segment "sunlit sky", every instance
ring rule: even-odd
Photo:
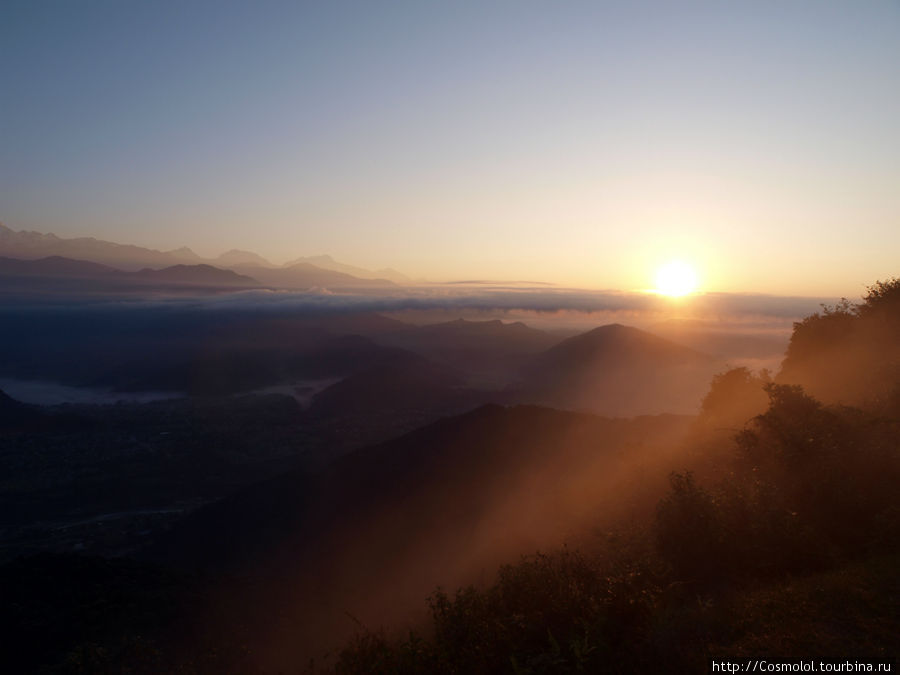
[[[663,263],[676,258],[695,266],[701,287],[712,290],[857,296],[866,283],[900,273],[900,3],[891,1],[567,2],[170,2],[4,0],[0,17],[0,218],[8,227],[94,237],[166,249],[186,245],[207,256],[235,247],[254,250],[276,261],[326,252],[348,263],[375,268],[389,266],[429,279],[534,279],[592,288],[646,289]]]

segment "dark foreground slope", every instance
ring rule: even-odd
[[[431,624],[423,634],[396,639],[371,631],[359,636],[343,653],[336,669],[340,673],[653,672],[707,672],[709,658],[745,663],[763,658],[772,664],[791,659],[854,665],[834,672],[872,672],[895,659],[900,615],[898,561],[900,542],[896,487],[900,474],[900,421],[876,411],[823,406],[794,386],[768,384],[770,404],[735,440],[732,460],[720,469],[719,478],[699,485],[690,472],[672,475],[670,492],[661,500],[646,530],[610,539],[598,553],[582,554],[563,549],[549,555],[534,555],[502,568],[490,586],[462,588],[453,595],[438,591],[430,597]]]
[[[559,532],[557,519],[569,518],[591,502],[609,501],[618,470],[657,457],[685,432],[692,419],[669,415],[631,419],[610,419],[531,406],[505,407],[488,405],[457,417],[447,418],[389,442],[352,453],[318,473],[293,472],[199,510],[150,549],[149,557],[181,567],[246,570],[281,559],[292,567],[303,556],[317,557],[323,540],[350,539],[374,526],[397,532],[410,540],[439,531],[463,530],[470,538],[500,506],[511,516],[500,531],[489,531],[490,538],[538,540],[547,529]]]
[[[183,521],[146,553],[151,560],[190,570],[224,570],[265,577],[265,600],[291,616],[292,636],[278,635],[282,625],[260,627],[262,638],[272,642],[266,652],[279,663],[310,654],[355,628],[346,612],[368,625],[411,619],[424,597],[437,585],[471,581],[509,556],[560,543],[602,514],[610,519],[646,506],[644,491],[658,492],[665,480],[669,444],[683,434],[690,420],[674,416],[625,420],[612,420],[533,407],[486,406],[459,417],[445,419],[401,438],[348,456],[319,475],[289,474],[201,510]]]
[[[763,657],[774,662],[806,655],[843,664],[888,662],[900,630],[900,555],[890,555],[803,577],[768,580],[753,587],[743,586],[710,598],[676,585],[657,596],[659,611],[652,611],[642,578],[625,581],[570,555],[533,557],[505,570],[489,595],[465,591],[458,597],[433,595],[441,641],[409,640],[400,648],[381,631],[362,635],[343,652],[336,669],[341,673],[549,673],[594,672],[639,673],[708,673],[708,658],[744,663]],[[237,579],[203,579],[128,560],[44,555],[0,565],[0,631],[0,668],[9,673],[121,674],[154,675],[165,673],[267,675],[280,672],[323,672],[322,661],[295,660],[287,669],[265,668],[249,638],[260,621],[271,620],[272,609],[247,603],[255,588]],[[597,621],[598,599],[609,599],[613,612],[601,623]],[[214,588],[228,582],[233,593],[226,597]],[[286,625],[285,632],[304,628]],[[607,640],[590,641],[604,634]]]

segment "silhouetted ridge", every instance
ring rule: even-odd
[[[142,269],[134,275],[154,282],[193,284],[256,286],[260,284],[251,277],[237,273],[231,270],[221,269],[208,264],[188,265],[180,264],[158,270]]]
[[[686,426],[685,418],[663,417],[638,421],[610,419],[531,406],[484,405],[465,414],[440,420],[391,441],[357,451],[335,462],[321,474],[291,473],[199,510],[153,546],[152,557],[187,566],[239,568],[277,561],[289,567],[327,559],[324,548],[351,546],[343,555],[352,555],[355,533],[384,530],[384,539],[366,554],[374,561],[396,555],[388,543],[399,537],[411,543],[421,534],[455,541],[459,534],[490,513],[496,500],[522,499],[521,510],[552,515],[557,508],[556,496],[570,478],[594,464],[600,455],[628,439],[652,438],[663,430],[676,434]],[[541,475],[540,483],[520,493],[520,481]],[[523,533],[538,526],[535,520],[519,534],[511,522],[506,536],[527,536]],[[386,512],[394,513],[393,519],[381,520]]]
[[[376,279],[387,280],[399,284],[407,284],[411,282],[409,278],[396,270],[389,268],[377,270],[370,270],[339,262],[329,255],[317,255],[298,258],[287,263],[282,267],[290,267],[299,263],[307,263],[321,269],[330,270],[347,274],[360,279],[372,280]]]
[[[299,259],[280,267],[275,267],[266,259],[253,252],[233,249],[211,259],[201,257],[186,247],[165,251],[115,243],[87,237],[69,239],[38,232],[12,230],[0,224],[0,256],[29,260],[57,256],[108,265],[119,270],[133,271],[149,269],[156,270],[182,265],[224,266],[268,285],[285,288],[304,289],[315,287],[371,287],[392,286],[393,282],[410,283],[409,278],[389,268],[373,272],[340,263],[327,256]],[[221,277],[219,283],[229,284],[237,280]],[[193,278],[180,280],[181,283],[197,284]]]
[[[385,279],[364,279],[342,272],[321,268],[306,262],[301,262],[278,268],[264,267],[257,265],[234,265],[233,269],[250,276],[267,286],[303,290],[319,287],[334,288],[355,287],[359,288],[393,286],[392,282]]]
[[[663,412],[694,413],[712,375],[716,372],[719,364],[711,357],[641,330],[619,324],[609,324],[567,339],[535,357],[523,369],[520,383],[513,388],[519,400],[568,408],[585,409],[602,414],[619,415],[649,414]]]
[[[585,359],[602,359],[613,363],[623,358],[638,358],[656,365],[668,365],[711,360],[708,356],[642,330],[616,323],[602,326],[582,334],[567,339],[549,350],[535,361],[537,366],[544,365],[548,367],[568,366]]]
[[[161,251],[130,245],[125,245],[101,240],[91,237],[82,237],[69,239],[33,231],[15,231],[0,224],[0,253],[11,257],[31,259],[52,256],[60,256],[110,265],[119,268],[132,270],[144,267],[160,267],[186,262],[198,262],[202,259],[188,248],[184,247],[170,251]]]
[[[499,320],[481,321],[457,320],[408,328],[382,337],[381,341],[405,348],[423,355],[434,361],[447,365],[470,377],[475,386],[498,389],[508,384],[527,359],[555,344],[559,338],[521,323],[504,323]]]
[[[270,262],[258,254],[248,251],[236,249],[233,249],[221,254],[215,259],[217,263],[226,266],[251,265],[257,265],[265,267],[272,267]]]
[[[0,257],[0,275],[7,276],[77,277],[100,278],[123,274],[120,271],[109,266],[82,260],[77,260],[60,256],[50,256],[34,260],[23,260],[14,258]]]
[[[51,256],[34,260],[27,260],[0,257],[0,276],[14,278],[27,278],[31,284],[37,279],[52,280],[78,280],[81,284],[66,290],[82,288],[89,289],[107,288],[111,289],[148,284],[247,287],[259,286],[258,282],[253,278],[206,264],[193,265],[179,264],[160,269],[145,268],[137,272],[128,272],[102,264],[58,256]]]

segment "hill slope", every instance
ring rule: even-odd
[[[460,319],[452,321],[409,328],[380,338],[382,342],[405,348],[452,367],[468,374],[471,379],[484,383],[499,382],[505,384],[528,359],[554,345],[560,339],[550,334],[530,327],[520,322],[504,323],[499,320],[477,321]]]
[[[523,370],[521,380],[513,389],[517,400],[620,416],[666,412],[695,413],[712,375],[722,366],[713,358],[638,329],[617,324],[610,324],[565,340],[533,358]]]
[[[635,420],[613,420],[540,408],[486,406],[460,416],[444,419],[397,439],[351,454],[318,475],[290,474],[204,508],[185,520],[147,552],[152,559],[183,567],[240,570],[259,573],[272,593],[270,600],[286,607],[311,641],[341,637],[350,627],[344,609],[365,621],[383,622],[406,616],[436,584],[460,584],[511,555],[558,543],[587,520],[595,522],[599,512],[611,517],[639,501],[643,490],[661,490],[667,471],[659,453],[686,430],[688,419],[668,416]],[[617,492],[643,461],[654,466],[625,501]]]

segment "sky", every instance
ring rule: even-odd
[[[412,276],[434,279],[533,279],[584,288],[633,290],[651,287],[655,271],[669,259],[683,259],[695,268],[704,290],[859,297],[866,285],[900,273],[900,1],[761,0],[742,2],[499,2],[263,2],[3,0],[0,20],[0,221],[12,228],[94,237],[164,249],[186,245],[205,256],[236,248],[253,250],[277,262],[322,252],[364,268],[394,267]]]

